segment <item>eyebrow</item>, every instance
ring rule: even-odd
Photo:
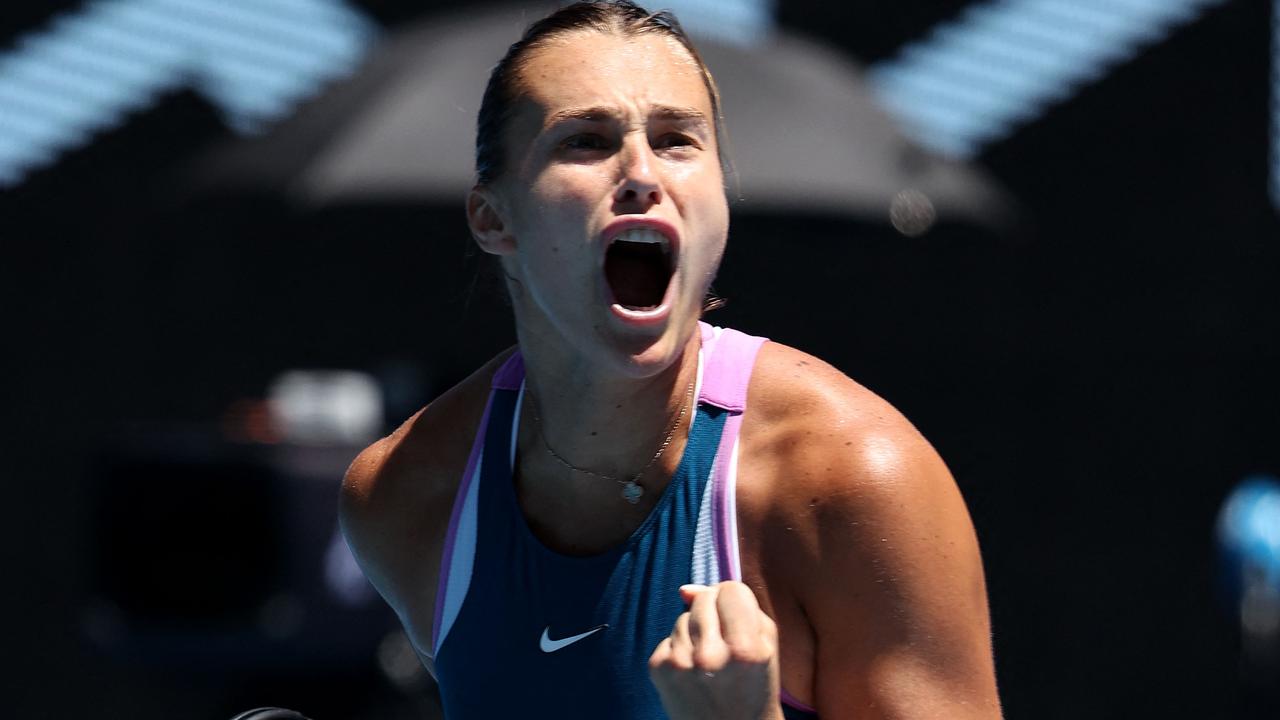
[[[603,121],[615,119],[621,115],[617,108],[608,106],[596,106],[592,107],[579,107],[563,109],[551,114],[547,120],[546,125],[551,126],[561,122],[570,120]],[[649,117],[667,120],[691,120],[707,125],[705,114],[696,108],[658,105],[649,113]]]

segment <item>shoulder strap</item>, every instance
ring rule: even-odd
[[[742,413],[746,407],[747,390],[756,356],[766,338],[751,336],[733,329],[714,327],[701,322],[705,366],[698,400],[735,413]]]
[[[482,457],[497,390],[518,391],[524,378],[524,368],[521,353],[517,350],[501,366],[493,376],[490,393],[455,497],[445,538],[432,625],[432,644],[428,658],[434,659],[457,618],[470,585],[474,563],[478,522],[478,494],[481,477]]]
[[[704,366],[699,401],[727,411],[708,484],[710,490],[704,494],[696,530],[692,574],[696,581],[708,584],[730,579],[741,580],[736,511],[736,485],[738,438],[746,405],[747,391],[757,354],[766,339],[750,336],[734,330],[715,327],[702,323],[701,328]]]
[[[521,353],[518,348],[500,367],[493,376],[491,387],[496,390],[519,390],[524,379],[525,371]]]

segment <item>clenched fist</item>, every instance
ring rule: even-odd
[[[778,646],[776,625],[761,609],[752,591],[740,581],[726,581],[714,586],[686,585],[679,589],[690,609],[678,617],[671,634],[658,645],[649,661],[650,675],[671,720],[778,720],[782,717],[779,696]]]

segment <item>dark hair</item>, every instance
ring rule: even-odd
[[[505,161],[504,132],[510,120],[518,93],[519,74],[530,53],[548,44],[551,40],[577,31],[590,30],[627,37],[652,33],[675,39],[687,50],[699,68],[710,98],[717,140],[724,137],[718,89],[708,69],[691,41],[674,16],[668,12],[651,13],[628,0],[611,0],[573,3],[530,25],[520,40],[512,44],[491,72],[478,115],[475,166],[477,184],[489,185],[503,173]],[[722,163],[725,157],[722,143],[717,143]]]

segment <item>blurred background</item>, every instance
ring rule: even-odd
[[[794,345],[828,360],[899,407],[942,452],[965,494],[984,549],[1002,699],[1008,718],[1280,717],[1280,233],[1280,5],[1264,0],[778,0],[667,3],[692,29],[721,85],[734,164],[731,243],[715,291],[729,302],[707,319]],[[51,0],[0,5],[0,272],[5,334],[3,567],[10,578],[0,596],[5,718],[225,718],[256,705],[289,705],[317,719],[432,717],[432,687],[336,536],[334,498],[343,469],[358,450],[514,340],[509,313],[471,248],[462,215],[476,111],[486,72],[527,21],[553,6],[395,0]]]

